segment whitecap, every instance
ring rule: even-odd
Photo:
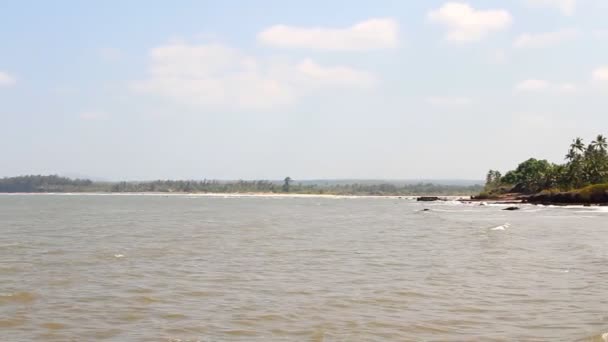
[[[115,254],[114,257],[117,258],[122,258],[125,256],[122,254]]]
[[[494,227],[489,230],[492,230],[494,231],[499,230],[504,230],[510,227],[510,223],[505,223],[505,224]]]

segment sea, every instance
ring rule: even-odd
[[[608,341],[608,207],[560,207],[521,205],[518,211],[504,211],[505,206],[453,201],[424,203],[403,197],[278,196],[123,194],[17,194],[0,196],[0,341],[470,341]]]

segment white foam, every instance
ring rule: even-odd
[[[114,257],[117,258],[122,258],[125,256],[122,254],[115,254]]]
[[[504,230],[510,227],[510,223],[505,223],[505,224],[498,226],[495,227],[490,229],[491,230],[495,231],[500,230]]]

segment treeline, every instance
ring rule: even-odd
[[[323,187],[321,190],[325,189],[329,193],[340,195],[392,195],[403,196],[426,195],[443,195],[447,196],[468,195],[476,194],[482,189],[481,185],[462,186],[456,185],[441,185],[430,183],[396,185],[388,183],[382,184],[355,184],[336,185]]]
[[[498,171],[490,170],[487,175],[485,188],[481,196],[491,196],[509,192],[513,192],[529,194],[538,193],[542,191],[569,191],[593,185],[608,183],[608,141],[603,135],[599,135],[587,145],[581,138],[574,139],[569,148],[565,157],[566,162],[562,164],[551,163],[546,160],[529,159],[519,164],[516,169],[510,171],[503,175]]]
[[[80,191],[80,189],[89,189],[93,184],[92,180],[82,179],[72,179],[55,175],[46,176],[36,175],[28,175],[19,177],[5,178],[0,179],[0,192],[8,193],[21,192],[67,192]]]
[[[388,183],[384,184],[336,184],[332,185],[322,184],[300,184],[288,177],[283,181],[258,180],[254,181],[180,180],[163,180],[140,182],[94,182],[90,180],[72,179],[56,176],[49,176],[34,175],[0,179],[0,192],[9,192],[13,193],[22,192],[34,193],[55,192],[114,192],[118,193],[139,192],[182,193],[281,193],[314,194],[357,195],[393,195],[397,196],[420,195],[470,195],[478,193],[483,189],[481,185],[466,186],[448,185],[440,185],[428,183],[397,185]]]

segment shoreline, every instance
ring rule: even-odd
[[[290,193],[267,193],[263,192],[249,193],[209,193],[187,192],[173,192],[169,193],[163,192],[17,192],[13,193],[3,192],[0,196],[5,195],[9,196],[14,195],[52,195],[61,196],[59,195],[74,196],[80,195],[89,196],[177,196],[210,197],[247,197],[256,198],[254,197],[275,198],[379,198],[396,199],[415,200],[420,197],[424,197],[426,195],[364,195],[354,194],[350,195],[332,194],[312,194]],[[446,195],[440,196],[439,202],[446,201],[453,201],[468,200],[469,195]]]
[[[502,204],[509,205],[520,205],[524,204],[528,205],[555,206],[588,206],[608,206],[608,202],[602,201],[577,201],[576,199],[569,201],[560,200],[560,195],[565,194],[560,192],[557,196],[553,195],[542,195],[536,194],[532,195],[528,195],[520,193],[507,193],[509,194],[500,195],[494,198],[488,199],[479,199],[472,196],[471,199],[465,200],[461,202],[472,203]]]
[[[331,199],[391,199],[412,201],[424,204],[432,203],[457,202],[466,205],[491,205],[514,206],[520,205],[543,206],[566,207],[597,207],[608,206],[608,203],[571,203],[549,202],[533,202],[520,197],[515,198],[509,196],[491,199],[477,199],[472,196],[456,196],[452,195],[444,196],[432,196],[440,199],[432,201],[417,201],[418,198],[428,196],[414,195],[348,195],[326,194],[268,193],[197,193],[175,192],[170,193],[158,192],[27,192],[11,193],[3,192],[0,196],[129,196],[172,197],[225,198],[283,198],[300,199],[304,198]]]

